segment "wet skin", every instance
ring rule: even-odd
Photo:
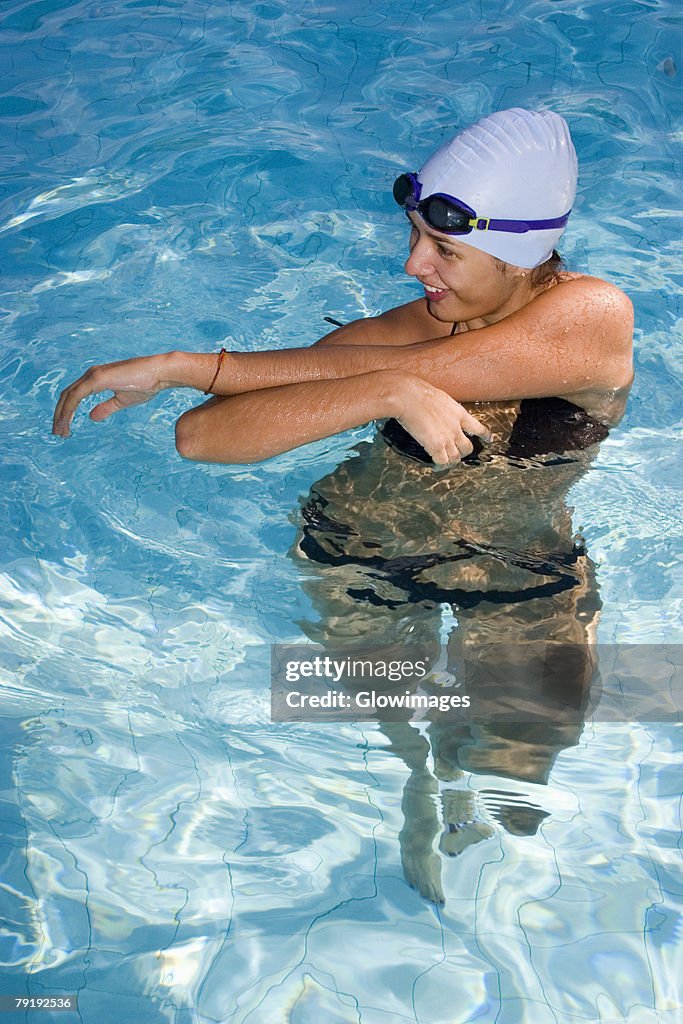
[[[437,293],[376,317],[353,322],[307,348],[228,353],[218,365],[216,355],[175,351],[92,368],[62,392],[55,411],[53,432],[68,437],[74,413],[83,397],[111,389],[115,394],[91,410],[90,418],[99,421],[127,406],[145,401],[165,387],[189,387],[200,390],[212,384],[213,398],[183,415],[177,423],[176,444],[182,456],[202,461],[253,462],[375,419],[394,415],[440,464],[456,461],[469,452],[466,433],[485,436],[487,430],[463,408],[463,403],[509,401],[546,396],[565,397],[598,416],[616,420],[632,378],[632,307],[626,296],[608,283],[580,275],[562,274],[549,286],[533,287],[529,271],[507,265],[502,271],[492,258],[457,239],[433,233],[412,213],[408,272]],[[450,335],[453,322],[458,324],[457,346]]]

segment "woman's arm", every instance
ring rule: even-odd
[[[308,349],[229,354],[212,389],[217,396],[252,393],[241,402],[209,403],[187,415],[180,430],[180,449],[193,458],[212,457],[195,453],[211,440],[206,432],[194,449],[186,428],[210,425],[224,437],[233,432],[245,442],[242,424],[260,390],[267,392],[254,406],[254,419],[269,418],[279,427],[281,441],[263,439],[264,449],[272,454],[383,416],[383,400],[371,407],[351,408],[348,419],[335,413],[319,419],[302,441],[299,421],[307,419],[307,404],[318,392],[290,392],[295,408],[282,409],[279,388],[293,384],[335,382],[392,369],[413,380],[421,378],[435,390],[465,401],[490,401],[531,397],[562,396],[627,387],[631,379],[632,306],[624,293],[597,279],[581,278],[558,284],[515,313],[496,324],[459,335],[406,344],[406,337],[436,330],[422,300],[397,309],[381,318],[353,323]],[[144,401],[161,388],[187,386],[201,390],[209,386],[217,367],[217,355],[170,353],[91,368],[60,395],[52,431],[67,437],[76,407],[85,396],[112,389],[116,394],[93,409],[90,416],[98,422],[124,406]],[[414,412],[430,421],[408,426],[405,394],[398,419],[436,459],[448,444],[434,427],[428,404]],[[345,402],[358,397],[358,383],[351,382],[339,393]],[[386,345],[387,330],[403,342],[399,345]],[[325,405],[334,410],[337,406],[325,391]],[[293,424],[284,424],[283,415],[293,418]],[[421,430],[428,438],[426,445],[419,435]]]
[[[394,369],[412,373],[444,390],[458,401],[501,401],[528,398],[576,395],[588,391],[605,391],[627,387],[632,377],[632,306],[623,292],[597,279],[581,278],[558,284],[500,322],[452,337],[443,337],[408,346],[364,345],[330,345],[273,352],[229,353],[212,390],[217,394],[237,394],[296,382],[339,379],[383,369]],[[177,374],[188,381],[192,379],[194,356],[177,353]]]
[[[364,424],[374,419],[395,416],[431,455],[437,464],[446,464],[470,453],[473,447],[464,432],[486,438],[488,430],[461,406],[442,391],[412,375],[395,371],[378,371],[336,381],[319,381],[288,385],[227,398],[215,398],[181,416],[176,426],[176,447],[183,457],[194,460],[227,463],[250,463],[260,461],[299,446]]]
[[[209,403],[184,415],[177,427],[178,450],[188,458],[241,462],[255,461],[370,420],[393,414],[439,464],[453,461],[471,450],[467,440],[463,446],[462,426],[471,433],[484,434],[462,420],[455,422],[445,391],[473,386],[481,400],[566,394],[587,389],[600,391],[627,386],[631,378],[632,309],[629,300],[615,288],[589,279],[581,288],[565,289],[561,304],[565,322],[558,323],[558,303],[538,303],[535,313],[537,329],[545,316],[546,336],[524,337],[523,324],[529,329],[529,318],[516,316],[494,326],[459,335],[455,352],[452,338],[421,343],[403,351],[397,346],[348,348],[333,344],[344,331],[344,344],[361,346],[366,321],[361,321],[331,335],[321,355],[333,354],[334,363],[304,363],[315,354],[307,350],[295,353],[289,372],[339,372],[340,378],[287,384]],[[413,371],[377,369],[368,373],[359,373],[360,366],[383,364],[388,356]],[[425,304],[415,303],[409,313],[420,317]],[[259,370],[268,374],[270,353],[266,353]],[[380,382],[386,389],[379,397],[372,391]],[[436,378],[443,382],[438,389],[432,386]],[[391,312],[400,317],[406,307]],[[352,368],[356,376],[342,376]],[[405,337],[397,324],[396,336]],[[571,301],[572,319],[567,318]]]
[[[390,368],[417,375],[460,401],[502,401],[529,398],[578,395],[584,392],[608,391],[625,387],[631,382],[633,314],[630,300],[618,289],[594,278],[578,278],[555,285],[500,322],[455,336],[443,336],[411,344],[371,343],[377,340],[375,321],[359,321],[325,339],[326,343],[304,348],[226,354],[214,381],[218,356],[181,352],[92,368],[61,397],[56,418],[68,426],[79,401],[88,394],[107,389],[117,390],[128,374],[136,374],[125,387],[143,394],[166,387],[208,388],[217,396],[237,395],[296,383],[343,379]],[[91,414],[96,420],[118,409],[125,400],[118,396]],[[398,325],[409,307],[394,311]],[[334,344],[337,335],[346,342]]]
[[[579,278],[556,285],[498,323],[461,334],[406,343],[416,325],[424,328],[417,335],[438,329],[424,317],[424,303],[416,302],[390,312],[377,332],[379,318],[353,323],[311,347],[248,353],[227,353],[216,380],[217,355],[177,352],[92,367],[61,394],[55,413],[53,431],[67,437],[76,406],[87,396],[112,389],[114,397],[94,408],[90,418],[100,420],[123,407],[147,400],[160,389],[176,387],[209,388],[217,396],[232,395],[309,381],[339,379],[390,368],[417,375],[446,391],[458,401],[499,401],[559,396],[624,388],[631,382],[633,314],[630,300],[618,289],[594,278]],[[387,325],[401,340],[401,344],[387,345]]]

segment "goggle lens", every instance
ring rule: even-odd
[[[425,221],[433,228],[444,233],[463,234],[472,232],[471,214],[463,209],[438,197],[430,197],[418,204],[418,211]]]
[[[395,180],[393,187],[393,197],[397,204],[402,207],[406,206],[410,198],[416,201],[415,188],[415,181],[412,174],[404,173]]]
[[[393,195],[397,204],[408,211],[416,210],[429,226],[438,231],[451,234],[468,234],[473,228],[471,221],[475,216],[474,211],[456,201],[440,195],[429,196],[423,200],[419,199],[421,189],[416,174],[404,173],[397,178],[393,186]]]

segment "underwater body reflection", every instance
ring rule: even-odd
[[[418,645],[440,669],[420,683],[421,691],[473,693],[483,684],[494,703],[516,708],[511,720],[497,714],[465,724],[447,713],[429,711],[419,727],[406,720],[379,721],[392,753],[403,760],[409,770],[402,801],[401,857],[406,880],[428,899],[442,903],[441,854],[454,857],[502,828],[514,835],[533,835],[549,813],[543,808],[543,791],[558,753],[578,743],[595,663],[596,634],[601,604],[593,565],[583,539],[575,533],[567,493],[589,468],[608,429],[562,399],[543,399],[476,407],[475,415],[490,429],[494,442],[451,469],[436,471],[423,463],[417,444],[392,420],[372,442],[358,444],[354,455],[313,486],[300,511],[298,540],[291,552],[319,619],[300,623],[311,642],[327,647]],[[557,690],[574,713],[567,720],[548,718],[548,693]],[[477,776],[505,780],[478,790],[473,783]],[[440,831],[439,854],[433,848]]]

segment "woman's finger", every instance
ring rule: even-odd
[[[67,436],[76,409],[81,400],[89,391],[82,378],[63,391],[60,396],[54,417],[53,426],[54,432]]]
[[[100,422],[107,418],[114,413],[121,410],[124,406],[115,394],[113,397],[93,407],[89,414],[89,418],[95,422]]]
[[[447,445],[448,463],[453,464],[459,462],[462,454],[454,440]]]
[[[473,452],[474,448],[473,444],[469,437],[464,433],[459,424],[458,424],[454,431],[454,443],[458,451],[460,457],[464,457],[469,455]]]
[[[82,400],[90,395],[103,391],[109,390],[109,385],[103,382],[101,370],[105,368],[96,366],[88,369],[85,373],[62,392],[56,407],[53,422],[53,432],[64,436],[68,436],[70,426],[78,406]]]
[[[63,411],[69,395],[69,393],[74,386],[79,383],[82,378],[79,378],[79,380],[73,383],[66,388],[62,390],[58,399],[54,415],[54,424],[56,424],[63,419]]]
[[[491,440],[491,435],[489,429],[473,416],[468,413],[461,419],[461,426],[468,434],[481,437],[482,439]]]
[[[68,429],[70,424],[70,419],[65,412],[68,404],[71,391],[74,386],[73,384],[63,390],[59,397],[53,418],[53,433],[60,434],[65,437],[68,433]]]
[[[433,462],[437,465],[447,465],[451,460],[445,443],[437,445],[428,453],[431,455]]]
[[[461,454],[453,436],[446,434],[428,451],[431,456],[434,463],[441,466],[449,465],[460,461]]]

